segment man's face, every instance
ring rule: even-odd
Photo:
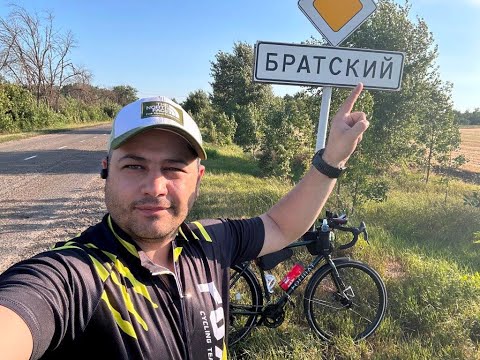
[[[180,225],[185,219],[197,196],[199,183],[204,173],[204,167],[200,165],[196,157],[183,138],[171,132],[155,129],[143,132],[129,140],[119,148],[111,152],[109,162],[109,171],[105,187],[105,200],[107,208],[115,222],[136,241],[148,243],[161,242],[165,240],[171,240]]]

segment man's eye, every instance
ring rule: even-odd
[[[143,169],[143,166],[139,165],[125,165],[124,168],[129,169],[135,170],[139,170]]]
[[[167,167],[163,170],[165,171],[174,172],[183,172],[183,169],[174,167]]]

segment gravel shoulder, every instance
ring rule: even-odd
[[[0,254],[0,273],[12,264],[49,248],[55,243],[72,237],[100,220],[106,211],[103,199],[103,190],[104,180],[99,178],[100,162],[105,155],[109,126],[102,126],[34,137],[0,144]]]

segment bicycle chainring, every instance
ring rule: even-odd
[[[266,308],[264,312],[264,316],[263,323],[266,327],[273,328],[280,326],[283,322],[285,318],[285,312],[283,308],[278,306],[279,305],[271,304],[266,307]]]

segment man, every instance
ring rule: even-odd
[[[180,106],[163,97],[141,99],[123,108],[115,118],[110,139],[108,156],[103,162],[102,177],[106,179],[105,198],[108,213],[101,222],[70,241],[58,244],[54,249],[17,264],[0,276],[0,359],[225,359],[228,311],[228,269],[231,265],[279,250],[302,235],[317,218],[331,191],[340,172],[368,126],[365,113],[350,113],[362,89],[359,83],[333,119],[326,148],[314,156],[312,167],[298,185],[268,211],[258,217],[242,220],[205,220],[188,224],[184,221],[196,198],[205,169],[199,160],[206,158],[198,126]]]

